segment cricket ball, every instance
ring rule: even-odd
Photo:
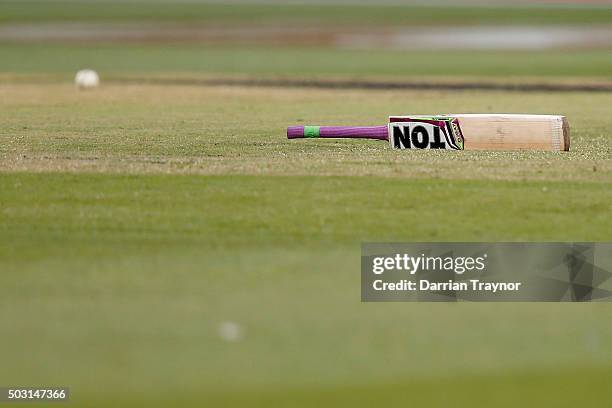
[[[75,83],[78,88],[85,89],[94,88],[99,85],[99,77],[96,71],[89,69],[85,69],[77,72],[75,79]]]

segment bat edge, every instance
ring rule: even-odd
[[[570,129],[569,122],[567,118],[568,117],[563,116],[562,119],[562,141],[563,139],[562,151],[569,151],[570,149]]]

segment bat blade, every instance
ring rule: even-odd
[[[554,115],[503,114],[449,114],[429,116],[418,115],[398,116],[390,116],[388,126],[354,127],[293,126],[287,129],[288,139],[301,138],[358,138],[388,140],[392,148],[400,149],[434,149],[457,150],[507,150],[568,151],[570,146],[570,133],[568,121],[564,116]]]
[[[422,148],[435,148],[437,139],[435,132],[436,128],[446,139],[446,147],[436,147],[457,150],[528,150],[551,151],[569,151],[569,125],[565,116],[553,115],[502,114],[449,114],[433,116],[390,116],[389,121],[389,139],[392,147],[401,149]],[[422,139],[428,139],[431,143],[427,147]],[[408,131],[410,138],[406,135]]]

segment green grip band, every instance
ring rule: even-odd
[[[304,137],[307,138],[318,138],[320,135],[320,126],[304,126]]]

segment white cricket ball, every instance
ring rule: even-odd
[[[97,72],[93,70],[89,69],[85,69],[77,72],[75,79],[75,83],[77,87],[85,89],[89,88],[93,88],[98,86],[100,81]]]

